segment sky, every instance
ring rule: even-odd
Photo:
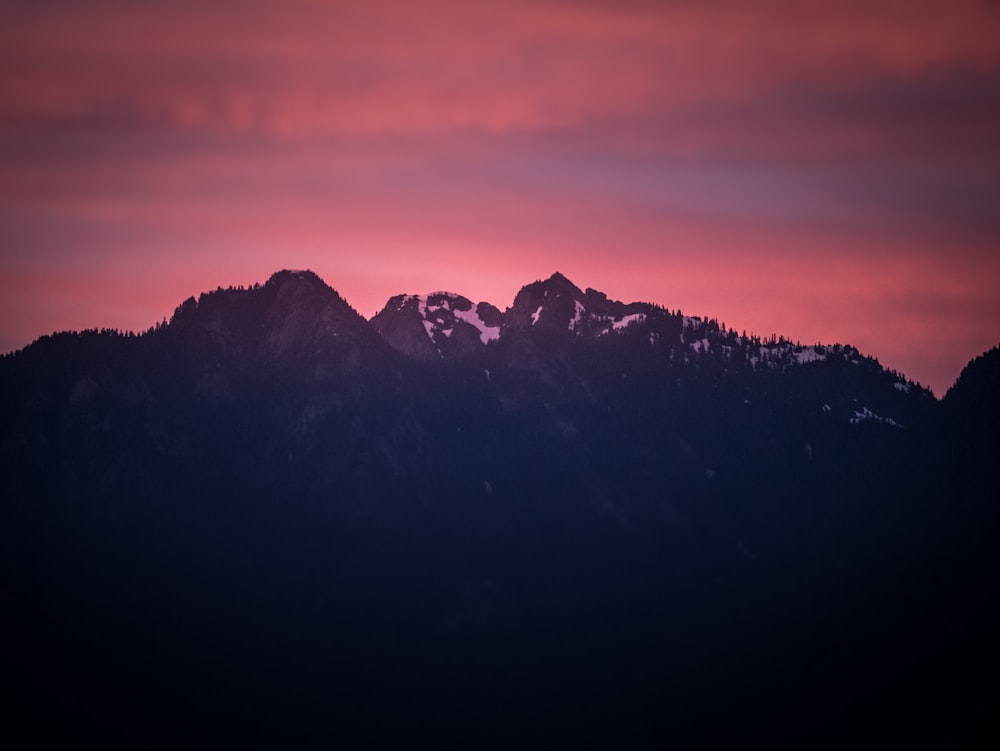
[[[262,282],[280,268],[311,268],[368,318],[393,294],[450,290],[506,308],[521,286],[560,271],[582,288],[593,287],[616,299],[654,302],[764,336],[776,333],[804,343],[849,343],[943,396],[967,361],[1000,342],[1000,8],[998,0],[704,0],[697,2],[625,0],[393,0],[360,2],[173,0],[7,0],[0,12],[0,351],[10,352],[51,331],[100,327],[142,331],[170,315],[183,298],[223,286]]]

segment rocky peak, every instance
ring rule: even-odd
[[[340,295],[313,272],[284,270],[273,274],[264,285],[222,288],[190,298],[177,309],[169,326],[174,334],[190,339],[202,339],[218,353],[253,354],[257,357],[280,358],[324,351],[348,341],[382,344],[364,319]]]
[[[390,299],[382,310],[371,321],[374,328],[394,348],[415,359],[430,361],[456,355],[470,354],[481,350],[486,344],[499,338],[504,316],[497,308],[486,302],[474,303],[463,295],[447,292],[437,292],[424,295],[397,295]]]
[[[648,314],[659,312],[654,306],[644,303],[625,303],[610,299],[602,292],[589,288],[584,292],[561,273],[557,272],[547,279],[532,283],[521,289],[507,315],[508,327],[514,329],[560,332],[588,337],[600,336],[638,322],[643,322]]]
[[[316,274],[310,270],[292,270],[284,269],[276,272],[269,278],[265,285],[306,285],[327,287],[326,283]]]
[[[557,272],[545,280],[537,281],[522,288],[516,296],[512,306],[507,312],[507,325],[512,329],[529,329],[569,332],[577,330],[586,319],[585,295],[581,290],[561,273]]]

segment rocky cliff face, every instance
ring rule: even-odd
[[[473,303],[463,296],[446,292],[439,292],[426,295],[397,295],[390,299],[382,310],[371,321],[374,328],[384,339],[401,352],[414,359],[424,361],[453,358],[480,352],[490,342],[498,340],[504,321],[504,315],[490,303]]]

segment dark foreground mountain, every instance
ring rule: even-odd
[[[4,657],[11,723],[42,743],[58,735],[130,745],[227,744],[463,747],[520,747],[757,744],[816,747],[922,738],[954,743],[994,729],[995,599],[1000,350],[975,360],[943,401],[851,348],[742,336],[717,323],[642,303],[623,304],[557,275],[525,287],[506,311],[451,293],[395,296],[370,323],[310,272],[280,272],[261,287],[221,290],[182,303],[168,324],[139,336],[97,331],[52,335],[0,361]]]

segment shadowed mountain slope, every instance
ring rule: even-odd
[[[995,351],[972,363],[943,402],[847,345],[810,345],[738,335],[716,323],[644,303],[623,304],[557,276],[525,286],[507,311],[451,293],[397,296],[369,323],[312,273],[284,271],[249,289],[221,289],[184,302],[168,323],[139,336],[108,331],[55,334],[0,360],[0,451],[4,602],[11,648],[2,667],[21,725],[61,717],[48,733],[121,745],[141,737],[174,743],[182,737],[371,746],[411,741],[470,747],[735,743],[835,746],[861,733],[887,741],[910,735],[950,741],[991,728],[989,697],[973,688],[998,665],[991,639],[997,616],[986,595],[996,564]]]

